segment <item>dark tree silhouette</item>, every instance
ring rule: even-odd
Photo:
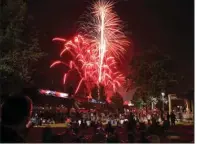
[[[98,100],[102,101],[106,101],[106,98],[105,87],[102,85],[97,86],[99,85],[95,85],[91,92],[92,98]]]
[[[174,86],[177,82],[175,76],[176,75],[171,72],[171,58],[167,55],[163,53],[156,48],[152,48],[152,49],[143,52],[139,55],[134,56],[130,64],[131,68],[130,76],[129,74],[127,78],[127,79],[131,81],[131,84],[136,86],[140,88],[140,97],[144,99],[144,100],[148,100],[149,99],[144,97],[158,97],[160,96],[162,91],[163,91],[167,92],[169,87]]]
[[[39,46],[36,29],[31,26],[32,18],[28,15],[27,10],[27,3],[22,0],[9,0],[9,3],[2,3],[0,9],[0,66],[0,76],[1,74],[0,80],[1,88],[0,93],[8,93],[17,91],[22,89],[23,85],[33,82],[32,76],[35,71],[34,67],[35,63],[45,54],[40,50]]]
[[[116,108],[117,109],[122,110],[123,108],[124,101],[123,100],[122,96],[117,92],[113,94],[111,98],[110,97],[112,107]]]
[[[74,89],[72,85],[69,85],[68,90],[67,89],[69,96],[70,98],[74,93]]]

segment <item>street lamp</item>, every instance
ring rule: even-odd
[[[165,93],[163,92],[161,93],[162,97],[162,108],[164,112],[164,99]]]
[[[164,98],[165,94],[163,91],[161,94]]]

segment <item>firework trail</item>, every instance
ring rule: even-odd
[[[84,85],[85,84],[88,91],[91,91],[92,86],[101,84],[105,86],[105,88],[109,89],[113,89],[115,92],[119,86],[123,83],[125,79],[124,75],[119,72],[117,66],[117,62],[121,61],[121,57],[123,57],[127,47],[128,47],[129,43],[123,31],[122,23],[118,16],[113,10],[113,4],[114,3],[102,0],[100,0],[93,4],[91,10],[91,14],[86,16],[88,22],[82,23],[80,29],[82,34],[76,36],[71,40],[67,40],[60,38],[54,38],[53,41],[60,41],[64,43],[64,49],[61,51],[60,56],[61,58],[65,53],[69,53],[74,58],[68,63],[66,63],[58,60],[53,63],[51,67],[61,64],[65,66],[70,68],[68,72],[64,74],[63,83],[65,84],[70,72],[77,71],[81,78],[76,89],[75,93],[77,93],[83,81]]]

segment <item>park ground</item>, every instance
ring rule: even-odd
[[[179,124],[177,125],[172,127],[166,132],[164,137],[162,139],[161,137],[161,142],[177,143],[193,143],[194,141],[194,124]]]
[[[162,137],[160,137],[162,143],[193,143],[194,141],[194,124],[192,123],[180,123],[175,126],[173,126],[167,131],[165,133]],[[33,127],[29,132],[29,134],[27,138],[27,142],[34,142],[38,143],[41,142],[42,137],[42,133],[43,127]],[[53,133],[61,133],[65,131],[66,125],[64,124],[54,124],[49,126],[52,128]]]

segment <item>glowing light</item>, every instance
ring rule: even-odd
[[[68,96],[68,94],[67,93],[63,93],[55,91],[46,90],[40,89],[39,91],[41,94],[55,96],[56,97],[67,98]]]
[[[134,106],[134,104],[130,102],[129,101],[128,106]]]

